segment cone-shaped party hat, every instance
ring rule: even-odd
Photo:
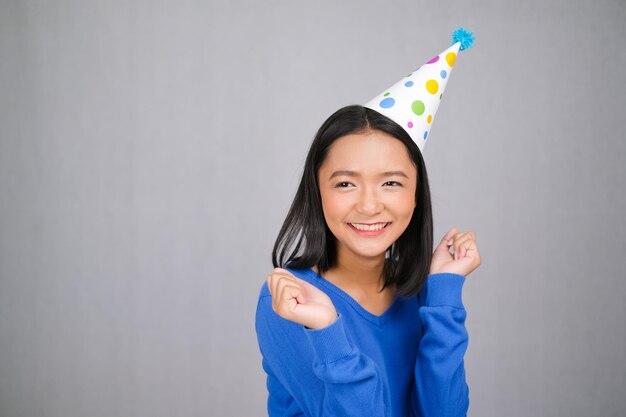
[[[433,58],[386,90],[363,105],[388,117],[404,128],[422,151],[430,133],[434,118],[437,111],[459,51],[470,48],[474,41],[473,33],[461,28],[453,32],[453,39],[452,46]]]

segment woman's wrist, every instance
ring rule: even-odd
[[[329,326],[335,322],[338,319],[339,315],[336,311],[333,316],[331,315],[325,319],[321,319],[318,323],[313,324],[311,327],[307,326],[304,327],[307,329],[312,330],[316,330],[324,328]]]

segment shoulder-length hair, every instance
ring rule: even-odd
[[[318,181],[318,172],[326,157],[330,146],[338,139],[344,136],[369,130],[378,130],[400,140],[405,146],[417,170],[416,205],[409,224],[404,232],[387,251],[384,268],[384,288],[395,283],[398,293],[404,296],[411,296],[417,294],[425,281],[429,272],[433,246],[433,225],[430,193],[426,168],[420,151],[406,131],[394,121],[375,111],[359,105],[351,105],[340,109],[330,116],[319,129],[308,152],[301,180],[292,204],[276,240],[272,254],[272,262],[275,267],[306,269],[316,266],[320,274],[336,266],[336,239],[326,224],[323,212]]]

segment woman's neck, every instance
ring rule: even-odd
[[[384,270],[385,258],[384,254],[374,258],[369,258],[357,257],[351,253],[347,253],[338,248],[336,265],[324,274],[326,278],[342,288],[357,288],[368,293],[377,293],[382,289],[384,282]]]
[[[387,311],[394,301],[396,294],[396,285],[389,286],[382,290],[384,282],[384,266],[385,260],[384,255],[379,258],[366,259],[349,257],[338,257],[336,266],[323,273],[324,278],[348,294],[367,311],[378,316]],[[314,269],[318,272],[317,268]]]

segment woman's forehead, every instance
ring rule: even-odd
[[[330,147],[324,162],[320,168],[320,171],[336,170],[351,171],[358,173],[381,173],[395,171],[406,171],[407,174],[416,172],[414,164],[405,145],[399,140],[383,132],[373,130],[362,133],[346,135],[336,140]]]

